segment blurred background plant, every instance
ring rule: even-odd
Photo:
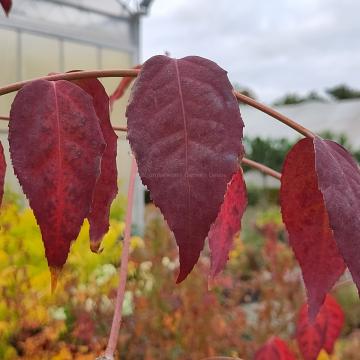
[[[272,336],[281,336],[301,360],[294,338],[295,323],[298,311],[305,298],[299,269],[287,242],[277,203],[269,206],[250,206],[244,220],[242,235],[236,237],[226,270],[216,280],[209,292],[207,274],[209,266],[209,253],[205,250],[195,270],[183,284],[176,285],[175,280],[178,267],[175,243],[158,210],[151,204],[147,206],[146,217],[147,226],[144,238],[132,237],[127,290],[124,308],[125,317],[119,341],[118,359],[200,359],[217,355],[252,359],[256,350]],[[117,284],[117,270],[121,253],[124,199],[117,199],[111,213],[111,228],[103,243],[103,252],[99,255],[91,253],[88,244],[88,224],[85,223],[78,239],[72,247],[71,254],[54,294],[50,290],[50,277],[38,228],[32,213],[15,194],[7,190],[1,215],[0,251],[0,359],[30,359],[81,360],[92,359],[104,349],[110,327]],[[335,352],[330,359],[355,359],[359,350],[360,307],[354,286],[347,284],[337,288],[333,293],[345,310],[346,322],[342,337],[337,343]],[[318,359],[329,359],[323,351]]]

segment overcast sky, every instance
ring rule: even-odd
[[[199,55],[213,60],[228,71],[230,80],[251,88],[261,100],[271,102],[287,92],[296,92],[304,94],[313,89],[320,91],[331,86],[344,82],[360,89],[360,0],[255,0],[251,1],[237,0],[154,0],[149,16],[142,19],[142,55],[143,61],[153,55],[169,51],[172,57],[183,57],[189,55]]]

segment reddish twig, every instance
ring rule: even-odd
[[[110,107],[112,111],[114,103],[114,102],[122,97],[127,89],[128,89],[134,79],[133,77],[126,77],[122,78],[118,86],[113,93],[109,97]],[[133,68],[135,69],[141,69],[141,65],[138,65]]]
[[[125,232],[123,245],[121,259],[121,263],[119,273],[119,282],[115,306],[115,311],[113,319],[108,344],[105,353],[105,359],[112,360],[114,359],[114,354],[116,347],[122,319],[122,311],[125,292],[125,288],[127,277],[127,272],[129,255],[130,245],[130,240],[132,219],[133,199],[135,182],[135,178],[137,173],[137,167],[135,159],[134,157],[132,160],[129,185],[127,203],[126,219],[125,224]]]
[[[293,120],[278,112],[270,107],[258,102],[257,101],[238,92],[234,91],[235,96],[239,101],[247,104],[267,114],[276,119],[295,130],[306,137],[313,138],[315,137],[315,134],[308,129],[297,123]]]
[[[114,131],[127,132],[127,127],[119,127],[113,126]]]
[[[281,173],[274,170],[268,167],[267,166],[244,157],[242,160],[242,163],[247,165],[255,169],[256,169],[265,174],[275,178],[279,180],[281,180]]]
[[[11,84],[0,88],[0,96],[6,94],[17,91],[27,84],[33,81],[42,79],[50,81],[63,80],[74,80],[88,78],[93,78],[116,77],[135,77],[139,74],[139,70],[133,69],[122,69],[118,70],[97,70],[81,71],[77,71],[66,73],[61,73],[53,75],[46,76],[24,81]]]
[[[121,77],[136,77],[141,70],[135,69],[121,69],[119,70],[100,70],[78,71],[57,74],[24,81],[16,83],[10,84],[4,87],[0,87],[0,96],[6,94],[17,91],[23,86],[35,80],[43,79],[51,81],[62,80],[73,80],[85,78]],[[269,115],[295,130],[306,137],[314,138],[315,134],[309,130],[297,123],[293,120],[285,116],[273,109],[259,102],[234,90],[234,94],[238,100],[251,106]]]

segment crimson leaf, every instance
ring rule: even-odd
[[[4,184],[6,169],[6,164],[3,147],[1,141],[0,143],[0,205],[1,205],[3,197],[4,191]]]
[[[338,251],[330,225],[327,210],[324,203],[324,199],[319,187],[315,165],[315,154],[313,140],[308,138],[298,142],[288,154],[284,163],[281,180],[280,199],[282,216],[288,232],[290,244],[300,264],[305,284],[307,289],[310,317],[314,319],[326,295],[343,272],[345,268],[342,258]]]
[[[71,241],[77,237],[84,219],[89,213],[95,184],[100,173],[100,164],[105,145],[96,113],[93,104],[93,99],[85,92],[76,85],[66,81],[51,82],[44,80],[38,80],[25,85],[18,93],[12,105],[10,116],[9,133],[10,154],[15,172],[33,210],[41,231],[48,263],[51,268],[59,270],[67,259]]]
[[[281,339],[277,337],[273,337],[264,345],[257,351],[255,355],[254,360],[296,360],[295,356],[290,352],[286,343]]]
[[[12,0],[0,0],[0,4],[1,4],[7,16],[8,16],[9,12],[10,12],[12,5]]]
[[[360,175],[359,166],[349,153],[340,145],[332,141],[319,138],[315,138],[314,143],[316,158],[316,165],[319,187],[323,195],[330,222],[330,226],[333,232],[339,250],[346,264],[350,271],[359,291],[360,291],[360,264],[359,260],[360,248],[360,219],[357,215],[360,211]]]
[[[98,79],[82,79],[73,81],[85,91],[93,98],[93,104],[97,115],[100,121],[100,125],[104,139],[106,143],[106,148],[103,154],[101,165],[101,173],[98,179],[95,187],[92,205],[88,218],[90,225],[90,238],[92,251],[98,252],[102,238],[109,229],[109,221],[110,207],[112,202],[116,196],[118,190],[117,185],[117,168],[116,164],[117,146],[117,137],[113,129],[110,121],[109,106],[109,99],[103,86]]]
[[[180,251],[180,271],[177,282],[184,280],[197,261],[210,227],[215,220],[224,199],[227,184],[238,167],[239,158],[243,153],[242,143],[243,125],[237,101],[232,92],[232,88],[225,71],[212,61],[194,56],[181,59],[173,59],[166,56],[155,56],[145,62],[132,90],[132,96],[126,112],[128,120],[128,138],[137,160],[140,175],[143,182],[148,188],[155,204],[159,207],[175,236]]]
[[[323,306],[323,311],[326,311],[327,321],[327,325],[324,344],[323,347],[327,352],[328,354],[332,354],[334,347],[335,342],[339,336],[343,327],[344,323],[344,314],[342,309],[340,306],[332,296],[328,295],[325,302]]]
[[[323,305],[316,317],[314,322],[311,322],[308,316],[308,305],[304,304],[301,309],[299,315],[297,326],[296,336],[299,348],[305,360],[315,360],[323,347],[330,354],[333,350],[334,344],[339,335],[343,325],[344,317],[342,310],[333,297],[327,295]]]
[[[304,304],[299,314],[298,323],[297,321],[296,337],[298,344],[300,350],[305,360],[316,360],[318,355],[323,347],[325,341],[326,327],[326,319],[321,311],[316,315],[315,321],[311,322],[308,316],[308,308],[307,304]]]
[[[211,254],[211,262],[210,277],[214,278],[219,272],[223,270],[228,259],[228,254],[231,248],[234,236],[241,229],[241,220],[247,204],[246,186],[244,182],[242,171],[241,170],[234,174],[228,186],[222,206],[215,222],[211,227],[208,237]]]

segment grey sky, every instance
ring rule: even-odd
[[[360,0],[255,0],[251,1],[231,0],[214,1],[206,0],[154,0],[149,16],[142,20],[143,59],[169,51],[172,57],[181,57],[189,55],[200,55],[215,61],[229,72],[230,80],[249,87],[264,101],[271,101],[289,91],[303,93],[313,89],[320,90],[344,82],[355,87],[360,87]]]

